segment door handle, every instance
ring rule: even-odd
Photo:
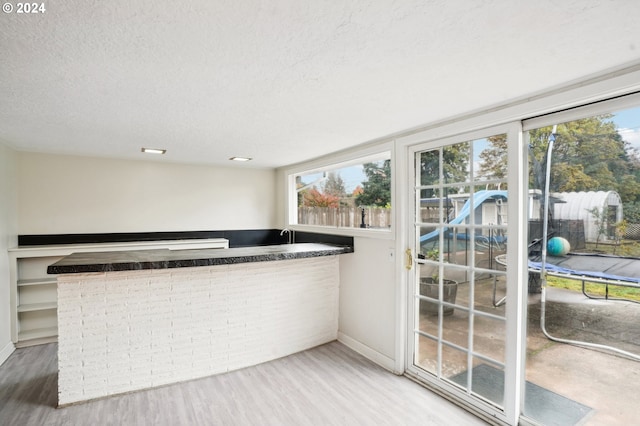
[[[409,248],[407,248],[405,252],[406,256],[406,261],[405,266],[407,270],[411,270],[413,265],[413,261],[412,250]]]

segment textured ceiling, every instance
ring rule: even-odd
[[[188,2],[69,0],[45,1],[46,13],[34,14],[2,13],[0,26],[0,140],[18,150],[142,159],[141,146],[166,148],[169,152],[160,160],[230,165],[229,156],[251,156],[255,160],[242,167],[276,167],[301,161],[424,124],[503,102],[640,59],[640,3],[636,0],[599,1],[589,0],[486,1],[412,0],[309,1],[291,0],[196,0]]]

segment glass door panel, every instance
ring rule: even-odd
[[[616,108],[595,110],[596,105],[591,105],[591,115],[570,111],[545,118],[546,122],[530,126],[527,136],[530,148],[529,227],[529,257],[532,263],[529,281],[528,326],[524,415],[540,423],[549,423],[550,419],[567,424],[585,423],[603,425],[637,423],[637,397],[640,387],[635,377],[640,365],[640,287],[637,278],[640,274],[640,233],[630,232],[635,223],[640,223],[640,165],[639,159],[640,98],[636,107],[621,110]],[[536,264],[547,268],[544,281]],[[545,218],[548,244],[544,244],[543,231]],[[564,271],[553,268],[562,264]],[[547,176],[546,163],[551,165]]]
[[[505,307],[507,265],[506,258],[508,239],[508,209],[507,158],[499,155],[500,150],[506,150],[507,135],[499,133],[488,137],[446,143],[431,149],[418,150],[414,153],[415,175],[415,198],[413,222],[417,266],[414,270],[414,348],[413,359],[416,367],[431,382],[475,400],[498,413],[503,411],[504,398],[507,333]]]

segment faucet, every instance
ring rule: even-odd
[[[283,236],[286,232],[288,235],[288,244],[292,244],[294,240],[294,231],[291,230],[287,228],[285,228],[280,232],[280,236]]]

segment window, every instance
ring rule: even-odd
[[[390,230],[392,221],[392,186],[391,153],[387,151],[348,161],[328,165],[289,174],[290,213],[289,224],[293,224],[319,227],[376,230]]]

